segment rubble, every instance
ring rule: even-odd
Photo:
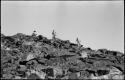
[[[73,43],[72,43],[68,40],[62,40],[57,38],[55,33],[53,30],[52,36],[53,34],[52,39],[48,39],[41,35],[37,35],[34,31],[34,33],[30,35],[26,35],[21,33],[11,36],[7,36],[1,33],[1,79],[124,79],[124,53],[122,53],[118,51],[113,51],[105,49],[92,50],[90,47],[86,48],[82,46],[77,37],[77,44]]]

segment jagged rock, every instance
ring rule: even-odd
[[[88,53],[84,51],[81,53],[82,58],[88,57]]]
[[[34,55],[30,53],[30,54],[27,55],[26,61],[28,61],[34,58]]]

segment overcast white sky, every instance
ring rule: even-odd
[[[73,1],[2,1],[1,4],[1,32],[6,35],[13,35],[17,33],[31,34],[35,29],[39,35],[40,34],[41,34],[46,37],[51,38],[51,33],[53,29],[57,32],[57,37],[62,39],[65,40],[70,40],[71,42],[75,42],[76,38],[78,37],[83,45],[87,47],[91,47],[93,49],[106,48],[112,50],[117,50],[123,52],[124,52],[124,2],[122,1]]]

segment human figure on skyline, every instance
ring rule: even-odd
[[[81,45],[79,39],[77,37],[76,41],[79,47],[81,47]]]
[[[52,35],[52,39],[55,39],[56,37],[55,38],[56,34],[56,33],[53,29]]]
[[[37,34],[36,35],[36,30],[34,30],[32,34],[32,36],[36,36]]]

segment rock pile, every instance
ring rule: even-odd
[[[53,39],[48,39],[45,37],[41,35],[36,36],[38,35],[31,36],[33,35],[27,35],[20,33],[17,34],[12,36],[6,36],[2,34],[1,35],[1,78],[4,79],[123,79],[124,77],[124,54],[120,52],[116,51],[112,51],[105,49],[92,50],[91,48],[86,48],[79,44],[72,43],[68,40],[64,41],[54,37]]]

